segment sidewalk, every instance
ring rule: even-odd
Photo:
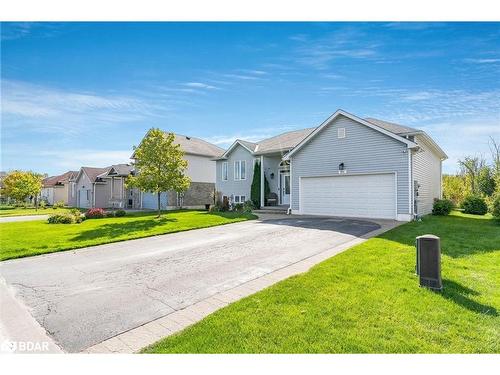
[[[47,220],[49,216],[50,215],[26,215],[24,216],[18,216],[4,217],[0,218],[0,223],[17,222],[29,221],[42,220]]]

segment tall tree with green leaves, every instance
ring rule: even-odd
[[[135,175],[127,177],[127,186],[131,187],[135,187],[145,191],[157,194],[158,212],[158,217],[161,217],[161,192],[175,191],[178,193],[184,193],[190,186],[190,178],[184,174],[189,163],[184,159],[184,153],[179,144],[174,143],[175,137],[173,133],[166,133],[157,128],[151,128],[139,146],[134,148],[135,167],[136,171]]]
[[[261,190],[260,189],[261,171],[260,162],[256,161],[254,164],[253,178],[251,186],[251,196],[250,198],[255,208],[260,208],[260,199],[261,193],[260,195]]]
[[[251,196],[250,198],[255,208],[260,208],[261,196],[260,184],[261,182],[261,166],[259,161],[256,161],[254,165],[253,179],[251,186]],[[264,197],[268,197],[270,192],[270,188],[269,183],[265,175],[264,178]]]
[[[482,157],[472,156],[465,156],[464,158],[459,160],[458,162],[461,168],[462,172],[466,177],[468,181],[471,185],[471,189],[473,194],[478,194],[478,186],[477,181],[479,172],[485,165],[485,161]]]
[[[26,198],[33,197],[36,210],[38,207],[38,198],[42,188],[42,175],[31,171],[14,170],[7,175],[3,180],[4,192],[5,195],[19,201],[24,201]]]

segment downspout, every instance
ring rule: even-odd
[[[95,208],[95,182],[93,182],[92,185],[92,208]]]
[[[261,208],[264,208],[265,201],[264,192],[264,155],[261,155],[260,160],[261,167],[260,190],[260,204]]]
[[[292,207],[293,197],[292,190],[293,182],[292,184],[293,179],[292,170],[292,160],[290,157],[289,162],[289,163],[290,183],[290,195],[289,208],[287,209],[287,213],[289,216],[292,212]]]

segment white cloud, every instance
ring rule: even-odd
[[[468,58],[463,60],[468,63],[481,64],[489,64],[500,63],[500,59],[498,58]]]
[[[217,145],[221,147],[227,147],[231,145],[236,139],[239,139],[251,142],[258,142],[264,139],[272,137],[284,132],[289,131],[294,129],[290,126],[279,126],[281,127],[263,128],[258,128],[253,130],[246,133],[238,133],[219,135],[204,137],[203,139],[207,141]]]
[[[106,167],[114,164],[129,163],[132,150],[122,150],[104,151],[100,149],[93,149],[84,148],[68,151],[62,151],[58,150],[54,151],[43,151],[38,154],[46,160],[48,165],[61,170],[65,169],[72,170],[78,170],[81,166],[98,167]]]
[[[18,81],[3,79],[2,84],[2,95],[1,99],[2,113],[2,121],[4,128],[17,128],[23,125],[29,131],[33,131],[41,133],[57,133],[64,137],[77,135],[97,128],[101,131],[103,126],[108,126],[116,124],[126,124],[156,117],[161,117],[168,113],[170,109],[169,103],[164,100],[148,100],[138,97],[110,94],[102,94],[72,90],[68,90]]]
[[[203,83],[199,82],[189,82],[184,84],[185,86],[193,88],[206,89],[216,89],[217,87]]]

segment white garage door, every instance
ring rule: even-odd
[[[300,206],[302,214],[376,218],[394,219],[396,215],[395,174],[375,174],[373,175],[341,176],[327,177],[302,177],[300,184]]]

